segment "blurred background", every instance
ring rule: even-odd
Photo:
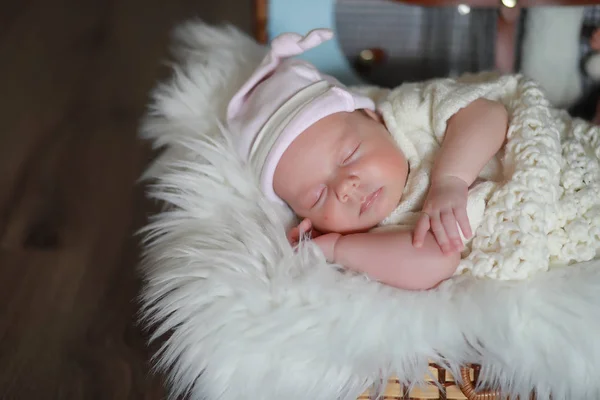
[[[475,0],[463,2],[425,1],[406,4],[388,0],[22,0],[1,2],[0,21],[0,73],[2,77],[0,115],[0,399],[165,399],[162,375],[150,373],[150,354],[157,349],[146,345],[147,334],[136,324],[136,298],[142,284],[136,267],[141,253],[135,233],[158,207],[145,199],[144,186],[136,181],[155,154],[136,134],[153,86],[170,74],[166,65],[170,32],[178,23],[196,17],[215,23],[228,22],[265,42],[283,30],[306,31],[313,27],[332,26],[338,39],[312,57],[316,63],[347,83],[373,83],[389,87],[407,81],[488,69],[515,71],[523,68],[523,54],[530,55],[540,42],[526,42],[533,32],[545,37],[540,14],[530,13],[511,0],[507,6],[497,1]],[[596,52],[589,42],[600,20],[600,7],[591,0],[579,9],[562,8],[567,14],[556,14],[569,36],[562,49],[548,36],[545,55],[530,57],[552,68],[551,80],[564,83],[557,96],[568,108],[585,110],[587,119],[594,116],[597,99],[596,80],[586,72],[585,61]],[[569,6],[582,2],[562,2]]]
[[[0,13],[0,73],[2,85],[0,101],[0,400],[85,399],[165,399],[161,376],[149,375],[149,350],[145,345],[146,336],[135,323],[140,280],[136,270],[139,254],[138,237],[133,236],[155,207],[144,199],[144,186],[135,182],[153,155],[147,144],[136,138],[139,120],[146,107],[152,87],[170,72],[165,66],[170,32],[177,23],[197,16],[214,23],[228,21],[250,33],[253,11],[251,0],[22,0],[2,2]]]

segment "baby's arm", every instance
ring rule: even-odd
[[[432,171],[432,183],[447,177],[453,177],[461,179],[469,186],[473,183],[483,168],[496,153],[501,149],[506,137],[508,126],[508,112],[502,103],[481,98],[475,101],[455,114],[448,120],[447,127],[443,142]]]
[[[468,188],[475,180],[485,165],[501,148],[505,140],[508,127],[508,114],[504,105],[498,102],[481,98],[462,109],[449,119],[443,142],[433,167],[430,188],[423,209],[424,213],[419,220],[415,229],[414,244],[418,247],[422,245],[425,234],[429,229],[433,232],[439,245],[444,252],[459,251],[463,248],[457,227],[457,222],[466,237],[472,236],[466,212]]]
[[[421,290],[433,288],[442,281],[452,276],[456,269],[460,260],[460,253],[443,254],[431,233],[425,234],[425,239],[421,248],[415,248],[412,244],[412,232],[404,230],[394,230],[343,235],[335,234],[327,234],[314,239],[330,262],[335,262],[351,270],[364,273],[371,278],[385,284],[406,290]]]

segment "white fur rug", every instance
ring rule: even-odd
[[[255,181],[231,149],[227,133],[220,129],[216,117],[223,117],[227,100],[262,58],[263,49],[231,27],[207,27],[200,22],[191,22],[178,28],[175,74],[171,81],[158,86],[142,128],[143,136],[166,150],[147,172],[150,195],[168,205],[145,229],[145,288],[142,296],[144,323],[154,329],[154,338],[170,334],[156,358],[157,367],[168,372],[171,396],[186,394],[192,399],[226,400],[231,399],[353,399],[382,378],[396,374],[404,383],[422,381],[431,359],[456,371],[462,362],[481,363],[483,382],[500,385],[504,392],[524,396],[533,388],[540,399],[576,399],[600,399],[600,260],[542,274],[531,280],[516,282],[482,280],[461,276],[429,292],[408,292],[390,288],[330,266],[309,243],[296,255],[287,243],[283,221],[262,196]]]

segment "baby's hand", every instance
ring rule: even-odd
[[[423,206],[423,213],[417,223],[414,234],[413,245],[418,248],[422,246],[427,232],[431,230],[444,254],[462,250],[463,246],[458,230],[458,225],[466,238],[470,238],[472,234],[466,210],[468,191],[468,184],[463,180],[454,176],[449,176],[437,180],[432,183]]]
[[[312,225],[311,221],[307,218],[303,219],[299,225],[293,228],[288,232],[287,237],[289,243],[293,246],[297,245],[299,241],[301,236],[311,231],[312,229]],[[317,232],[312,232],[315,233]]]
[[[288,240],[292,246],[296,246],[298,243],[302,235],[309,233],[312,239],[319,247],[324,254],[328,261],[333,262],[334,260],[334,254],[335,244],[341,235],[337,233],[333,233],[323,234],[312,228],[312,222],[306,217],[300,224],[289,231],[287,235]]]

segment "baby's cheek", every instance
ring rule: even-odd
[[[327,231],[341,233],[350,231],[356,228],[354,220],[350,216],[343,213],[338,212],[334,212],[329,214],[324,214],[322,218],[322,222],[324,226]]]
[[[319,230],[324,232],[328,232],[335,231],[336,227],[333,225],[335,225],[334,220],[331,215],[327,213],[323,213],[313,220],[313,225]]]

